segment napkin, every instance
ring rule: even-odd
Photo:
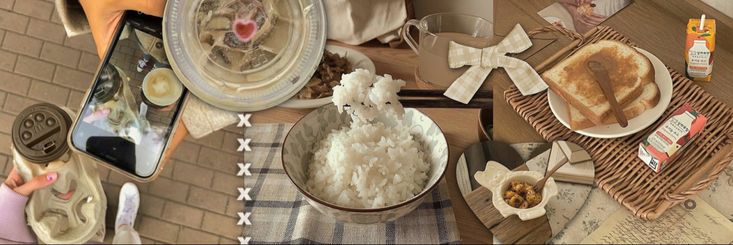
[[[189,133],[193,138],[198,139],[214,132],[234,123],[238,122],[238,118],[237,113],[220,109],[206,103],[198,98],[194,94],[190,94],[188,100],[184,108],[182,119]]]

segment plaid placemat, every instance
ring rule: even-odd
[[[382,224],[365,225],[342,223],[320,213],[308,204],[304,197],[290,181],[282,168],[280,149],[291,124],[259,124],[245,130],[245,138],[251,139],[250,147],[252,151],[244,154],[245,162],[252,164],[250,171],[252,175],[245,177],[245,187],[252,188],[249,194],[253,200],[245,202],[245,212],[251,213],[250,220],[253,225],[245,227],[245,236],[251,237],[250,244],[271,243],[376,243],[380,244],[409,243],[427,244],[446,243],[459,243],[460,239],[445,179],[415,211],[395,221]]]

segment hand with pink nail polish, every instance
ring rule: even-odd
[[[36,190],[48,187],[49,186],[56,182],[58,178],[58,174],[54,172],[41,175],[34,177],[30,182],[25,182],[17,172],[14,166],[5,181],[5,185],[15,192],[24,196],[28,196]]]

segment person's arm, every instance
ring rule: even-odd
[[[10,244],[17,243],[35,243],[36,241],[29,228],[27,225],[25,214],[25,206],[29,198],[20,194],[19,194],[10,189],[5,183],[0,186],[0,217],[1,215],[0,222],[0,243],[6,243]]]
[[[114,0],[113,2],[118,5],[115,7],[122,10],[134,10],[142,12],[148,15],[162,17],[165,8],[166,0]]]
[[[98,55],[100,59],[104,57],[108,47],[114,36],[114,32],[117,26],[120,22],[124,11],[129,10],[133,10],[142,12],[146,14],[161,17],[163,14],[166,0],[78,0],[83,8],[88,20],[96,46]]]
[[[25,207],[28,200],[28,196],[36,190],[50,186],[58,179],[58,174],[54,172],[50,172],[45,174],[36,176],[26,183],[17,172],[14,166],[4,183],[0,187],[0,244],[7,243],[13,244],[22,243],[36,243],[36,239],[27,225],[25,214]]]
[[[556,2],[563,4],[571,4],[576,6],[579,5],[578,2],[578,0],[556,0]]]

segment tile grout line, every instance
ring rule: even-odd
[[[81,68],[80,69],[82,57],[84,56],[84,52],[82,52],[84,51],[80,52],[79,58],[78,58],[75,69],[78,70],[82,69]],[[101,64],[101,61],[100,62]]]
[[[42,59],[39,53],[39,57],[33,57],[26,54],[18,53],[5,49],[5,50],[14,54],[18,56],[16,60],[16,68],[19,62],[20,64],[20,58],[21,56],[25,58],[37,60],[46,63],[52,64],[54,67],[53,73],[55,73],[55,71],[57,64],[53,62]],[[15,75],[24,77],[25,78],[33,79],[42,81],[50,83],[54,83],[52,81],[55,75],[55,74],[52,75],[50,81],[45,81],[42,79],[35,78],[27,76],[28,75],[17,73],[14,68],[12,72]],[[62,86],[65,87],[67,86]]]
[[[147,194],[165,201],[170,202],[184,206],[190,207],[192,208],[199,209],[211,212],[217,214],[225,216],[229,216],[228,215],[225,210],[224,212],[220,212],[213,210],[208,209],[195,206],[185,202],[179,201],[156,195],[147,192],[145,193],[140,193],[143,194]],[[116,188],[121,188],[121,186],[107,182],[107,184]]]
[[[15,69],[20,61],[20,58],[21,54],[17,54],[16,52],[16,61],[13,69],[10,73],[16,76],[18,76],[29,79],[30,80],[28,86],[28,87],[22,97],[28,97],[28,96],[33,79],[22,74],[20,74],[16,73]],[[10,91],[4,91],[7,93],[13,93]]]
[[[22,34],[26,35],[29,29],[30,24],[30,20],[31,16],[27,16],[27,15],[16,12],[15,7],[15,3],[16,5],[17,1],[14,1],[14,5],[11,12],[17,14],[21,15],[27,18],[25,24],[26,26],[24,32]]]
[[[7,101],[8,93],[9,92],[3,91],[5,93],[5,97],[2,99],[2,103],[0,103],[0,109],[5,108],[4,107]],[[4,110],[2,111],[7,113],[4,109],[2,109]]]
[[[17,3],[17,1],[18,0],[14,1],[13,8],[10,8],[12,9],[8,11],[30,18],[28,19],[33,19],[46,21],[52,23],[54,22],[50,20],[53,15],[54,10],[55,12],[55,6],[52,2],[51,4],[52,6],[52,10],[49,16],[45,19],[39,18],[34,16],[28,15],[22,13],[16,12],[15,7],[15,3]],[[40,1],[43,2],[47,2],[45,1]]]
[[[41,41],[43,41],[40,55],[39,55],[38,59],[44,61],[51,63],[58,66],[59,65],[75,70],[82,72],[89,73],[89,72],[82,70],[78,68],[81,58],[81,53],[80,55],[77,61],[77,64],[73,66],[65,64],[66,63],[57,63],[48,59],[42,57],[43,53],[44,54],[43,50],[47,47],[47,44],[53,45],[57,45],[64,48],[70,49],[73,51],[82,52],[82,51],[74,49],[73,48],[62,45],[57,44],[51,41],[43,40]]]
[[[86,91],[79,91],[78,89],[70,87],[64,84],[54,82],[56,75],[56,71],[59,65],[50,61],[44,60],[39,57],[35,57],[29,56],[25,54],[17,53],[10,51],[6,49],[2,49],[9,52],[17,56],[16,61],[12,70],[13,71],[2,71],[5,72],[10,73],[14,75],[33,80],[41,81],[56,85],[68,89],[83,93]],[[47,63],[52,64],[54,67],[51,78],[47,81],[43,79],[41,79],[30,77],[24,74],[16,73],[15,69],[20,61],[21,56],[26,58],[38,60]],[[72,70],[88,74],[92,74],[81,70],[72,69]],[[0,91],[4,91],[10,93],[10,91],[0,90]]]
[[[227,238],[222,235],[210,232],[211,231],[201,230],[203,228],[197,228],[189,226],[183,224],[173,223],[164,219],[143,214],[140,216],[144,217],[158,221],[163,222],[170,224],[179,226],[179,234],[182,229],[182,227],[189,228],[200,232],[219,237],[222,237]],[[202,220],[202,226],[203,224],[203,218]]]

